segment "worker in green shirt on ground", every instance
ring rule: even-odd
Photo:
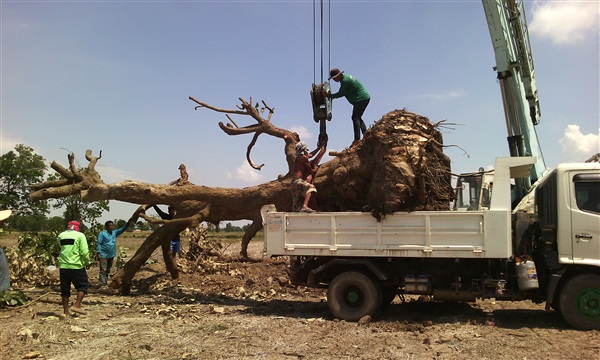
[[[80,223],[76,221],[72,221],[68,223],[68,229],[59,234],[57,240],[60,247],[59,263],[60,271],[60,275],[61,293],[64,315],[69,316],[69,302],[71,286],[72,283],[77,291],[76,300],[72,307],[72,311],[80,314],[84,314],[81,304],[84,297],[87,293],[89,284],[86,268],[89,268],[90,260],[88,246],[86,237],[83,233],[79,232]]]

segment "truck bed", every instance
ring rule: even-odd
[[[510,227],[510,213],[506,211],[471,211],[467,212],[445,211],[402,212],[389,215],[379,223],[370,213],[352,212],[317,212],[313,213],[287,212],[277,212],[273,205],[267,205],[261,210],[265,235],[265,251],[268,256],[292,256],[387,257],[476,258],[508,258],[511,254]]]

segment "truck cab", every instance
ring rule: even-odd
[[[544,242],[555,243],[557,248],[557,261],[561,264],[570,264],[600,266],[600,163],[585,163],[583,164],[562,164],[541,180],[535,191],[538,219],[542,232]]]

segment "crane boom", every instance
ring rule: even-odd
[[[507,127],[510,155],[514,157],[527,156],[532,156],[536,158],[536,162],[532,167],[530,173],[530,179],[517,183],[516,190],[517,200],[525,196],[531,184],[538,180],[546,170],[545,164],[534,125],[539,124],[540,110],[535,77],[535,71],[523,1],[509,0],[482,0],[495,54],[496,64],[495,69],[500,85]]]

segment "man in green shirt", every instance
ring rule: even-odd
[[[90,260],[87,240],[84,234],[79,231],[80,223],[76,221],[72,221],[68,223],[68,229],[59,234],[57,240],[60,247],[59,263],[62,304],[65,316],[69,316],[69,303],[71,284],[73,284],[77,292],[76,300],[72,308],[73,312],[84,314],[81,304],[84,297],[87,293],[89,284],[86,268],[89,268]]]
[[[333,68],[330,72],[330,79],[340,83],[340,87],[338,92],[333,94],[326,94],[326,96],[332,99],[343,97],[346,97],[349,103],[353,105],[352,118],[354,133],[354,140],[350,146],[354,146],[361,138],[361,131],[363,135],[367,129],[362,117],[370,101],[370,95],[364,87],[354,76],[347,74],[337,68]]]

